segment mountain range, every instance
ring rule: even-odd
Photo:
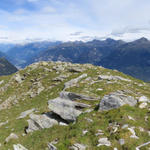
[[[112,69],[116,69],[132,76],[146,81],[150,81],[150,41],[145,38],[142,38],[132,42],[126,42],[119,40],[107,39],[103,41],[94,40],[89,42],[83,43],[85,42],[73,42],[63,43],[55,47],[47,49],[31,61],[31,62],[42,61],[42,60],[49,61],[68,61],[74,63],[89,63],[100,66],[104,66],[104,67]]]
[[[1,58],[3,56],[18,68],[23,68],[32,63],[40,61],[60,61],[76,63],[85,64],[83,63],[88,63],[112,69],[115,69],[132,76],[146,81],[150,81],[150,42],[147,38],[142,38],[131,42],[127,42],[120,40],[116,40],[108,38],[108,39],[102,41],[98,40],[95,40],[87,42],[78,41],[72,42],[62,42],[58,41],[54,42],[50,42],[46,41],[42,42],[35,42],[27,44],[21,45],[15,45],[9,49],[4,53],[0,53]]]

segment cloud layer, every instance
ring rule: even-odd
[[[18,42],[27,41],[36,39],[47,40],[61,40],[65,41],[70,40],[89,40],[95,38],[101,39],[105,38],[110,37],[118,39],[131,40],[144,36],[150,39],[150,1],[146,0],[127,0],[125,1],[115,0],[66,0],[1,0],[0,3],[0,42],[7,42],[5,41]]]

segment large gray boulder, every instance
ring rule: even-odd
[[[91,106],[86,104],[85,104],[72,101],[65,99],[63,99],[59,97],[58,98],[51,100],[48,101],[48,106],[50,110],[58,115],[63,119],[69,122],[71,122],[75,121],[78,116],[82,113],[81,109],[84,108]]]
[[[53,125],[57,125],[58,123],[58,121],[52,118],[51,117],[49,114],[38,115],[34,114],[30,114],[30,119],[28,121],[28,128],[26,130],[27,133],[42,129],[47,128],[49,128],[53,126]]]
[[[108,95],[105,95],[101,101],[99,105],[99,110],[103,111],[105,110],[109,110],[113,109],[118,108],[126,104],[130,105],[131,106],[135,106],[137,103],[137,101],[131,96],[124,95],[123,92],[119,91],[112,93]]]
[[[66,99],[74,101],[75,100],[88,100],[86,101],[98,100],[98,98],[96,98],[92,97],[79,94],[71,92],[67,92],[63,91],[60,93],[60,98]]]

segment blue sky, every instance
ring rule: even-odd
[[[115,38],[115,39],[132,40],[145,36],[145,37],[150,38],[150,0],[0,0],[0,42],[20,42],[24,41],[28,42],[36,40],[61,40],[65,41],[72,40],[90,40],[95,38],[98,39],[104,39],[108,37]]]

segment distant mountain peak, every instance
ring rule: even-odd
[[[134,42],[143,42],[141,43],[145,42],[149,42],[149,40],[147,38],[143,37],[139,39]]]

